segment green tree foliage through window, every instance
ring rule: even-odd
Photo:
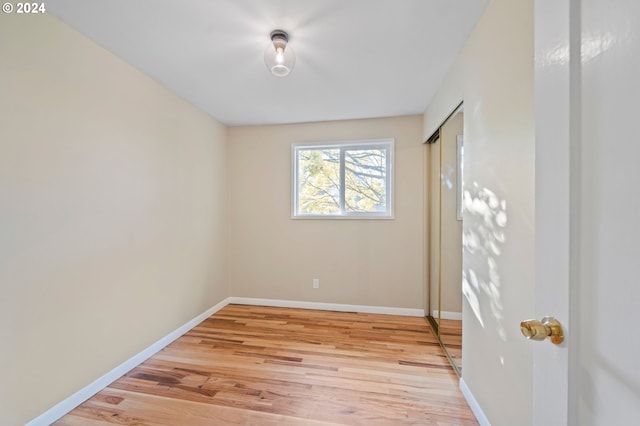
[[[340,213],[340,175],[339,150],[328,149],[326,150],[303,150],[299,152],[298,163],[298,175],[299,185],[298,190],[299,212],[306,214],[335,214]]]
[[[391,165],[394,141],[386,140],[354,143],[315,145],[294,145],[294,168],[296,181],[294,187],[294,216],[374,216],[391,217],[390,199]]]

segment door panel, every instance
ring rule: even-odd
[[[640,415],[640,369],[636,367],[640,344],[631,327],[640,321],[640,292],[637,280],[636,266],[640,257],[640,225],[638,221],[640,206],[640,147],[635,126],[640,87],[640,3],[635,0],[537,0],[536,9],[536,310],[538,315],[552,314],[560,318],[567,332],[566,343],[559,347],[536,343],[534,363],[534,424],[539,425],[617,425],[636,424]]]
[[[636,338],[632,327],[640,321],[640,290],[637,267],[640,257],[640,149],[637,126],[638,114],[637,102],[640,97],[640,3],[636,0],[590,0],[582,2],[581,32],[582,36],[581,110],[582,120],[580,227],[579,237],[580,257],[580,284],[577,290],[579,321],[581,325],[577,348],[578,359],[576,389],[577,425],[638,424],[640,417],[640,370],[637,365],[640,354],[640,339]]]
[[[569,56],[571,1],[567,0],[554,1],[538,0],[535,4],[535,119],[536,123],[535,184],[535,314],[537,319],[550,315],[559,320],[563,327],[566,341],[558,346],[543,342],[531,342],[534,350],[534,425],[566,425],[568,420],[569,374],[569,348],[573,339],[569,310],[571,214],[571,169],[570,164],[572,144],[571,74],[572,70]]]

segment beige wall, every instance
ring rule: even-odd
[[[226,193],[226,128],[49,15],[27,16],[0,14],[0,343],[0,425],[22,425],[228,296],[225,253]]]
[[[424,119],[424,135],[430,135],[462,99],[465,106],[465,186],[466,208],[463,226],[464,245],[463,268],[466,297],[463,307],[463,378],[493,426],[532,424],[532,345],[519,334],[519,321],[533,316],[534,269],[534,159],[533,68],[533,1],[493,0],[475,29],[459,58],[427,110]]]
[[[423,205],[422,124],[420,116],[393,118],[289,125],[229,128],[230,236],[229,255],[230,292],[231,296],[423,309]],[[395,137],[395,220],[291,219],[291,145],[296,142],[345,140]],[[312,278],[320,278],[320,289],[312,289]]]

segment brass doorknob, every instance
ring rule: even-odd
[[[560,344],[564,341],[563,332],[560,324],[554,317],[544,317],[542,321],[534,320],[528,320],[521,322],[520,327],[522,333],[528,340],[545,340],[547,337],[553,344]]]

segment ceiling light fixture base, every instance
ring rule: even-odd
[[[270,38],[274,43],[275,39],[283,39],[286,43],[289,40],[287,32],[282,30],[276,29],[277,30],[273,30],[270,34]]]

